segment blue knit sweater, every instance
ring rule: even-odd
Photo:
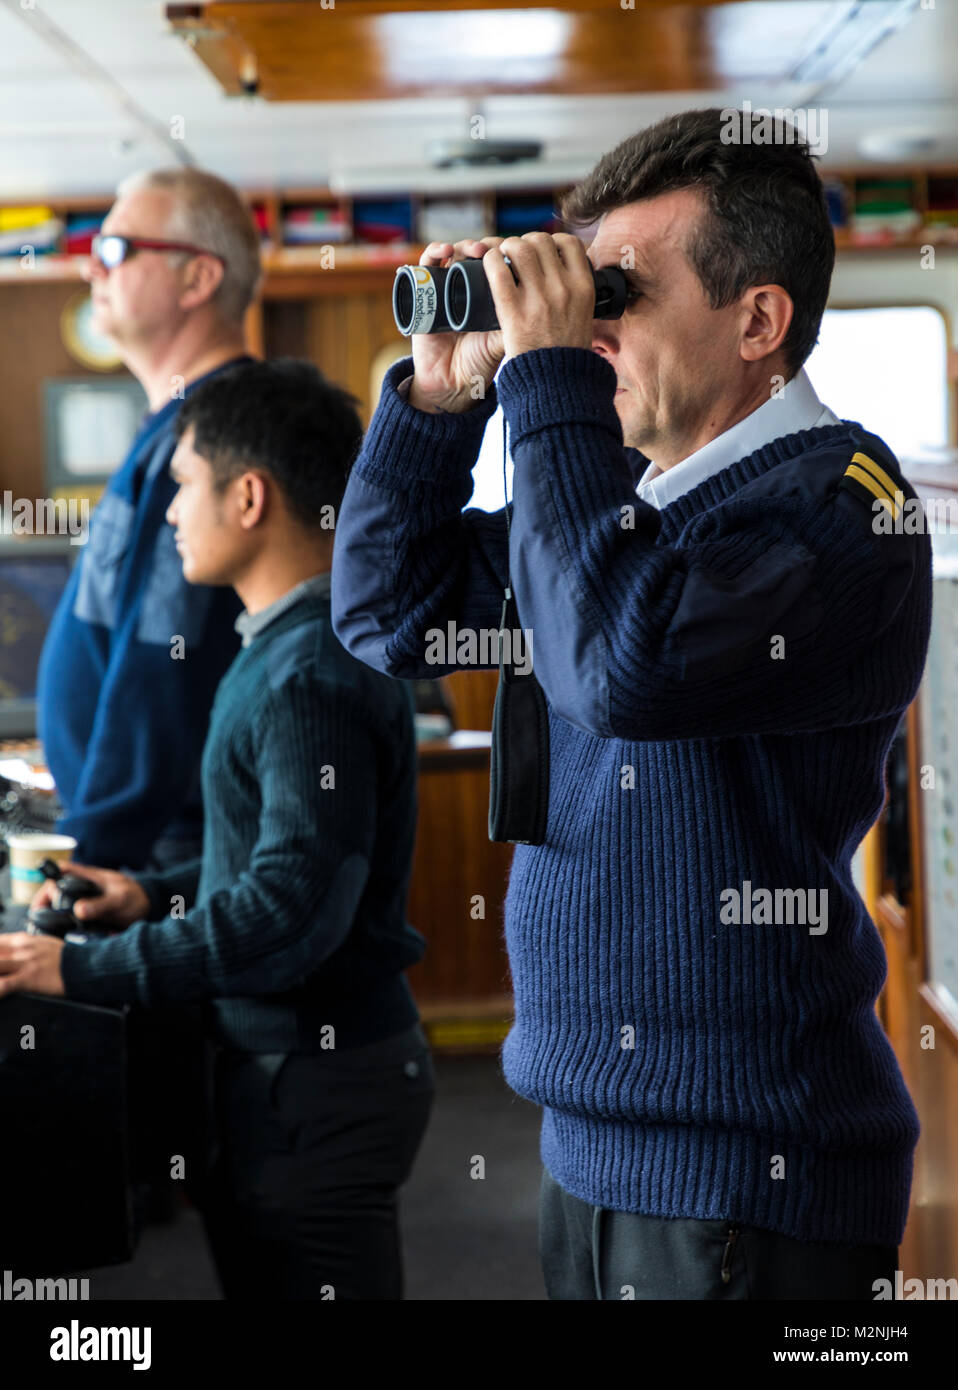
[[[419,1017],[403,972],[423,956],[424,939],[404,920],[416,820],[416,750],[410,691],[352,659],[333,636],[328,596],[305,595],[275,618],[240,652],[217,691],[203,760],[204,830],[202,859],[136,877],[150,900],[150,917],[105,940],[65,944],[60,963],[67,997],[93,1003],[129,1002],[155,1008],[202,1002],[208,1031],[223,1047],[250,1052],[321,1052],[330,1042],[343,1051],[401,1032]]]
[[[340,512],[332,584],[335,631],[356,656],[396,676],[435,676],[453,668],[424,662],[430,627],[497,628],[508,560],[504,513],[463,512],[484,427],[499,401],[508,424],[515,470],[510,564],[521,626],[532,629],[535,671],[549,701],[551,753],[546,843],[516,847],[504,915],[516,1007],[502,1062],[512,1088],[544,1107],[541,1158],[563,1188],[593,1205],[664,1216],[730,1219],[812,1242],[898,1244],[906,1219],[918,1117],[873,1007],[887,970],[880,938],[853,884],[850,858],[883,806],[885,758],[920,681],[931,623],[931,552],[928,534],[877,533],[870,490],[846,472],[859,453],[909,498],[915,496],[883,442],[851,421],[785,436],[717,473],[658,511],[634,493],[646,459],[623,446],[611,365],[589,350],[550,347],[509,359],[485,401],[461,416],[416,412],[395,389],[413,368],[409,358],[391,368]]]

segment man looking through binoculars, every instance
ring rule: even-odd
[[[816,341],[834,264],[834,242],[819,178],[804,141],[727,144],[718,108],[675,115],[621,142],[562,203],[568,224],[599,227],[588,251],[568,233],[428,246],[424,265],[481,256],[501,327],[493,332],[414,334],[411,355],[391,368],[340,509],[332,584],[333,625],[347,649],[371,665],[405,679],[445,674],[424,661],[425,633],[454,619],[458,629],[496,626],[509,581],[522,625],[534,633],[534,672],[548,704],[548,808],[543,837],[517,842],[504,913],[516,1013],[502,1056],[509,1085],[543,1107],[540,1247],[548,1296],[560,1299],[872,1299],[874,1280],[893,1274],[906,1218],[918,1117],[873,1007],[886,971],[880,939],[853,884],[849,860],[883,805],[885,757],[921,679],[931,618],[929,537],[877,534],[872,509],[914,494],[882,440],[823,407],[802,367]],[[498,403],[509,427],[515,471],[512,517],[465,509],[484,429]],[[826,893],[828,932],[726,911],[729,892],[753,886],[784,894]],[[630,298],[620,318],[596,320],[592,269],[615,265],[626,273]]]

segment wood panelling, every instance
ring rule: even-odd
[[[9,282],[0,285],[3,332],[0,348],[0,485],[18,497],[35,498],[46,495],[43,393],[43,382],[49,378],[85,378],[102,381],[105,375],[85,369],[69,355],[60,338],[60,315],[65,304],[77,291],[76,281],[46,282],[23,271],[23,283]],[[129,375],[122,368],[116,375],[125,377]]]
[[[350,390],[360,402],[363,421],[367,425],[376,403],[369,398],[370,365],[381,348],[388,343],[402,341],[393,318],[390,293],[378,287],[371,291],[316,297],[305,301],[302,321],[303,341],[294,355],[306,355],[330,378]],[[267,327],[265,335],[267,346],[271,346],[271,329]],[[268,322],[272,306],[267,304],[266,314]],[[291,325],[288,317],[285,322],[287,330]]]
[[[906,1037],[892,1040],[905,1073],[921,1122],[921,1134],[916,1152],[911,1205],[900,1261],[905,1278],[958,1278],[958,1044],[957,1019],[946,1020],[939,1007],[932,1005],[927,985],[920,985],[917,961],[907,964],[905,978],[909,993],[910,1008]],[[921,1032],[930,1026],[933,1032]]]
[[[45,496],[45,460],[43,382],[49,378],[86,378],[100,381],[105,377],[82,366],[69,355],[60,338],[60,316],[65,303],[78,291],[77,279],[28,278],[26,271],[22,280],[0,281],[0,308],[4,329],[0,350],[0,486],[21,497]],[[364,424],[369,419],[369,363],[378,348],[388,342],[402,342],[392,316],[390,292],[393,272],[375,271],[364,294],[343,293],[352,283],[339,280],[333,297],[314,293],[317,282],[325,289],[333,287],[320,275],[309,276],[309,288],[299,285],[299,297],[268,299],[247,316],[246,329],[251,352],[259,356],[311,356],[326,374],[353,392],[361,402]],[[115,375],[123,377],[130,375],[122,367]]]
[[[261,358],[265,356],[265,348],[263,310],[262,301],[258,298],[247,309],[244,320],[244,335],[249,352],[253,355]]]
[[[454,751],[438,741],[420,749],[419,810],[415,856],[407,912],[408,919],[427,939],[428,949],[422,961],[407,973],[418,1003],[432,1008],[462,1005],[467,1009],[500,1008],[502,997],[512,991],[503,936],[503,908],[513,847],[488,841],[489,778],[487,749]]]
[[[264,354],[268,359],[303,355],[307,338],[308,304],[305,300],[299,299],[263,305],[263,330]]]
[[[612,5],[584,5],[562,12],[554,5],[535,9],[532,16],[517,4],[387,5],[354,0],[331,7],[316,3],[260,3],[244,1],[189,7],[200,12],[195,18],[178,16],[184,7],[167,7],[175,29],[186,35],[193,30],[195,52],[227,91],[237,95],[254,82],[256,95],[270,101],[388,100],[426,95],[439,91],[486,96],[501,92],[604,92],[705,89],[722,85],[716,50],[697,5],[643,7],[641,17]]]
[[[506,0],[341,0],[333,6],[317,0],[215,0],[205,4],[167,6],[167,17],[228,93],[252,92],[269,101],[389,100],[443,92],[483,96],[510,92],[562,94],[717,90],[752,78],[760,70],[764,81],[785,80],[814,54],[819,76],[827,75],[828,51],[840,36],[847,46],[850,28],[875,27],[870,7],[848,7],[828,33],[819,4],[762,5],[759,24],[752,4],[708,0],[638,0],[625,6],[614,0],[553,0],[546,6],[525,6]]]
[[[865,901],[881,935],[889,965],[878,1011],[919,1116],[921,1132],[916,1150],[908,1221],[899,1253],[903,1278],[958,1278],[958,1018],[928,979],[927,948],[923,919],[925,896],[922,816],[918,775],[922,761],[919,721],[914,703],[907,713],[909,783],[909,830],[912,864],[912,900],[903,906],[888,894],[882,881],[884,814],[868,834],[864,845]]]
[[[441,679],[453,711],[456,727],[463,730],[491,730],[493,713],[498,682],[498,672],[493,670],[482,670],[474,672],[457,672]]]

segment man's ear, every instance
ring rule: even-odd
[[[269,486],[265,477],[260,473],[247,471],[234,480],[238,513],[240,524],[244,529],[251,530],[265,521],[269,508]]]
[[[745,361],[758,361],[769,356],[781,347],[787,335],[794,313],[794,305],[790,295],[782,286],[774,284],[749,287],[742,299],[744,317],[743,334],[740,345],[740,354]]]
[[[193,257],[188,263],[188,272],[180,298],[181,308],[192,309],[210,301],[216,293],[224,277],[225,268],[222,262],[212,255],[203,254]]]

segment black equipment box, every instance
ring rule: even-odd
[[[16,1277],[50,1277],[131,1259],[135,1245],[128,1145],[128,1008],[105,1008],[66,999],[19,993],[0,1000],[0,1191],[3,1195],[3,1218],[0,1222],[0,1269],[10,1269]]]

